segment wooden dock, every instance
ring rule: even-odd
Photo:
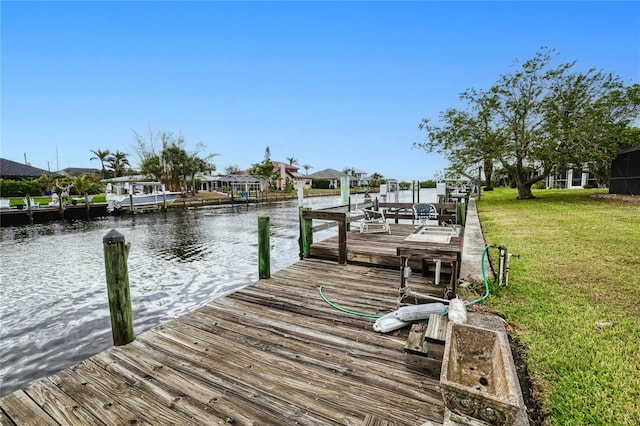
[[[217,300],[186,315],[141,334],[131,344],[112,348],[89,359],[0,399],[0,423],[9,425],[88,424],[200,424],[279,425],[284,424],[321,425],[410,425],[443,424],[444,408],[438,379],[409,368],[403,349],[409,333],[407,328],[386,334],[373,332],[374,318],[350,315],[329,306],[319,295],[319,286],[330,301],[352,311],[381,315],[397,309],[400,284],[399,258],[391,259],[399,237],[414,228],[406,225],[392,225],[392,234],[368,234],[360,240],[357,232],[349,232],[350,258],[360,264],[338,264],[335,260],[305,259],[233,294]],[[312,245],[311,252],[318,256],[324,244],[336,244],[328,241]],[[429,278],[417,276],[411,282],[429,287]],[[390,256],[384,260],[377,251],[384,249]]]

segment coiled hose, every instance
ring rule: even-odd
[[[485,300],[489,295],[489,286],[485,268],[485,260],[486,254],[490,248],[497,248],[500,246],[492,245],[486,245],[483,250],[481,257],[481,267],[482,275],[485,287],[485,294],[481,297],[470,302],[465,302],[464,306],[470,306]],[[348,314],[357,316],[377,319],[381,317],[381,315],[364,313],[343,308],[335,304],[326,298],[323,292],[323,286],[319,286],[319,293],[321,297],[327,304],[335,309]],[[444,316],[448,314],[448,310],[441,314]]]

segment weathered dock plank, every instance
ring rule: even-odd
[[[144,333],[125,346],[115,347],[1,399],[0,408],[3,424],[202,424],[276,425],[285,424],[328,425],[394,424],[399,425],[441,424],[444,420],[444,407],[438,381],[408,367],[403,350],[409,329],[379,335],[372,328],[375,319],[347,314],[331,307],[320,296],[318,289],[322,285],[325,296],[341,307],[359,312],[382,315],[397,308],[400,281],[399,270],[349,264],[341,265],[328,260],[306,259],[277,272],[269,280],[263,280]]]
[[[101,420],[93,415],[62,391],[51,380],[42,380],[27,387],[26,391],[30,397],[50,415],[54,420],[60,424],[83,425],[91,424],[94,425],[100,425],[104,424]]]
[[[9,418],[7,424],[12,424],[33,426],[44,425],[57,425],[56,421],[38,406],[36,403],[26,392],[19,390],[8,395],[2,398],[2,412]]]

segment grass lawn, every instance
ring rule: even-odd
[[[477,206],[486,243],[507,245],[509,252],[519,254],[521,258],[512,258],[508,287],[493,288],[494,294],[484,303],[492,310],[504,316],[512,327],[512,337],[527,348],[526,362],[534,385],[534,392],[548,415],[546,423],[554,425],[640,425],[640,205],[592,198],[591,194],[603,191],[597,190],[534,190],[535,200],[516,200],[516,190],[502,188],[483,194]]]
[[[44,196],[40,197],[32,197],[33,202],[39,203],[40,207],[46,207],[52,200],[52,196]],[[15,207],[19,204],[22,204],[26,210],[25,200],[24,202],[25,197],[10,197],[10,203],[11,207]],[[106,194],[99,194],[94,196],[92,200],[93,203],[106,202]],[[82,196],[78,195],[73,195],[72,198],[82,198]],[[80,204],[84,204],[84,201],[80,201]]]

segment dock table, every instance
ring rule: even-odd
[[[464,227],[458,226],[453,227],[447,226],[423,226],[416,228],[415,232],[406,237],[402,244],[397,247],[397,254],[401,259],[401,272],[400,303],[408,290],[407,274],[408,260],[413,257],[420,257],[423,262],[423,266],[422,271],[426,271],[426,263],[430,261],[436,262],[446,262],[451,264],[452,271],[450,285],[446,292],[450,298],[456,297],[457,291],[457,282],[460,270],[461,261],[464,236]]]

